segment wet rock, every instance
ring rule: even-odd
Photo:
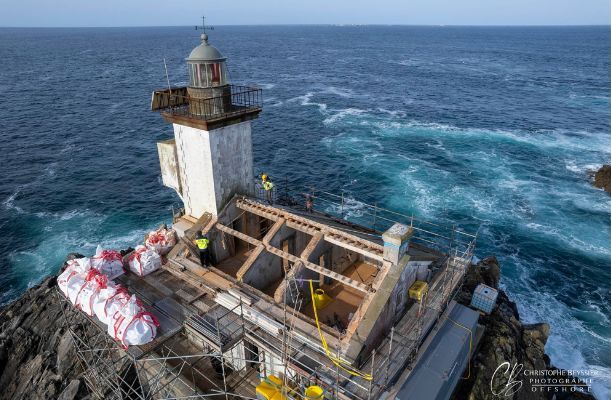
[[[611,193],[611,165],[604,165],[595,173],[594,178],[593,185],[598,188],[604,189],[607,193]]]
[[[469,306],[473,291],[478,284],[483,283],[498,290],[497,306],[490,315],[481,315],[479,323],[486,328],[473,357],[468,372],[470,378],[460,381],[452,398],[458,400],[468,399],[473,400],[501,398],[508,400],[552,400],[555,393],[533,391],[528,378],[524,376],[518,377],[524,384],[519,390],[508,396],[493,396],[492,389],[499,393],[505,389],[509,379],[509,374],[494,374],[501,364],[509,362],[511,366],[522,365],[524,370],[556,370],[551,364],[544,348],[551,330],[547,322],[527,325],[522,324],[516,306],[498,286],[501,269],[497,259],[493,257],[488,257],[470,268],[461,291],[457,295],[456,300],[462,304]],[[592,395],[579,393],[567,393],[560,396],[556,395],[555,400],[579,399],[584,400],[595,400]]]
[[[80,381],[80,373],[75,353],[70,341],[69,333],[65,330],[60,301],[55,289],[57,278],[51,277],[26,292],[14,302],[5,306],[0,309],[0,399],[57,399],[67,388],[70,384],[78,388],[80,398],[87,395],[82,382],[77,386],[72,381]],[[73,393],[69,390],[66,395]]]

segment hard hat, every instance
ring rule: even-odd
[[[269,177],[265,174],[262,174],[261,178],[264,180],[265,180]]]

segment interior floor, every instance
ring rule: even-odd
[[[283,276],[279,279],[270,283],[264,288],[261,291],[271,297],[274,297],[275,292],[282,283],[284,279],[284,273]]]
[[[216,268],[229,275],[236,278],[238,270],[240,269],[252,252],[254,248],[244,247],[238,250],[237,250],[235,255],[227,258],[219,263],[215,265]]]
[[[344,285],[335,281],[332,285],[322,285],[321,288],[333,299],[326,307],[317,310],[319,321],[330,327],[336,327],[342,331],[346,329],[350,321],[351,314],[355,313],[364,298],[364,294],[356,289]],[[307,293],[307,302],[301,311],[311,318],[315,318],[309,293]]]
[[[378,268],[375,266],[364,261],[359,260],[347,268],[342,274],[343,275],[354,280],[361,282],[367,285],[372,284],[378,272]]]

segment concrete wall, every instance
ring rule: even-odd
[[[224,234],[213,227],[207,235],[210,240],[210,251],[213,263],[219,263],[227,258],[235,255],[234,241],[234,237],[228,234]],[[231,223],[240,213],[242,211],[236,208],[235,203],[231,203],[223,211],[222,215],[219,216],[218,223],[231,227]]]
[[[283,273],[282,262],[281,258],[265,251],[263,251],[243,277],[242,279],[244,283],[260,290],[262,290],[272,283],[283,277]]]
[[[176,147],[176,156],[182,189],[186,213],[198,219],[205,212],[210,212],[214,217],[235,193],[251,194],[253,189],[253,167],[251,129],[250,121],[248,121],[209,131],[174,124]]]
[[[275,247],[282,250],[282,242],[290,237],[295,235],[295,230],[286,226],[287,225],[283,225],[278,231],[271,239],[269,243],[274,247]]]
[[[316,288],[318,284],[319,275],[317,272],[307,269],[302,263],[298,263],[292,267],[291,273],[295,279],[304,281],[302,282],[297,282],[297,288],[301,294],[301,298],[305,300],[301,303],[302,309],[305,302],[310,298],[309,283],[307,280],[311,279],[315,281],[314,284]],[[283,281],[276,291],[274,298],[276,302],[280,303],[284,301],[284,294],[287,288],[286,281]],[[295,307],[295,302],[296,298],[294,298],[295,294],[290,295],[290,291],[287,300],[287,304],[292,307]]]
[[[309,261],[318,265],[320,256],[331,249],[334,246],[324,240],[320,240],[320,241],[312,252],[308,258],[308,262]]]
[[[312,238],[312,236],[306,233],[300,231],[296,231],[295,244],[295,255],[299,257],[303,251],[307,246]]]
[[[177,159],[176,144],[174,139],[163,141],[157,143],[158,153],[163,184],[175,190],[182,199],[182,188],[180,178],[180,173]]]
[[[367,354],[383,340],[388,334],[392,325],[400,319],[404,314],[406,310],[406,306],[409,300],[408,291],[409,287],[415,282],[418,268],[418,264],[407,261],[407,265],[402,272],[387,301],[382,311],[379,315],[365,343],[366,348],[362,354]]]
[[[282,243],[283,241],[292,237],[293,239],[289,251],[292,255],[299,256],[312,238],[311,236],[306,233],[291,228],[284,225],[280,229],[274,236],[270,241],[270,245],[282,250]]]
[[[332,246],[331,259],[332,265],[326,267],[338,273],[343,274],[346,269],[360,259],[360,254],[347,249],[336,246]]]
[[[212,161],[215,177],[214,183],[216,202],[218,209],[224,206],[236,193],[252,195],[254,191],[254,178],[251,130],[251,123],[249,121],[231,125],[210,131],[210,143],[212,155]]]

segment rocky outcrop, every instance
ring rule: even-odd
[[[66,329],[62,315],[61,303],[56,293],[56,277],[51,277],[26,292],[21,298],[0,310],[0,399],[88,399],[89,395],[80,372],[70,333]],[[490,387],[492,376],[496,368],[505,361],[515,364],[523,364],[524,369],[555,370],[543,349],[549,333],[549,327],[546,323],[529,325],[521,324],[516,305],[500,290],[497,306],[491,315],[481,316],[480,323],[486,328],[469,368],[469,378],[461,381],[454,395],[455,400],[511,399],[516,400],[551,400],[554,393],[534,393],[526,385],[511,396],[493,396]],[[474,288],[481,283],[497,288],[501,273],[499,265],[494,257],[489,257],[470,269],[461,291],[457,296],[457,301],[468,305]],[[594,397],[584,394],[561,393],[556,395],[556,400],[590,400]],[[507,380],[502,375],[500,380],[495,381],[495,390],[503,391]],[[77,331],[88,328],[84,326],[72,326]],[[526,383],[526,377],[519,378]]]
[[[467,399],[474,400],[498,398],[520,400],[542,400],[595,399],[589,394],[569,391],[562,393],[536,391],[531,384],[530,377],[521,372],[513,380],[523,382],[515,386],[515,393],[508,389],[509,373],[503,374],[504,368],[493,377],[496,370],[506,361],[512,366],[523,365],[522,371],[559,371],[551,365],[549,357],[545,353],[544,348],[551,328],[545,323],[526,325],[521,322],[516,305],[507,297],[506,293],[498,288],[501,271],[498,261],[493,257],[489,257],[474,266],[468,273],[461,291],[457,296],[457,301],[465,305],[469,305],[473,291],[478,284],[483,283],[499,290],[496,309],[489,315],[481,315],[479,323],[486,328],[470,365],[469,377],[460,383],[454,395],[454,399],[459,400]],[[495,397],[492,390],[501,395]]]
[[[608,193],[611,193],[611,165],[604,165],[594,174],[594,178],[593,185],[596,187],[603,189]]]
[[[78,370],[76,354],[72,345],[72,338],[63,325],[61,304],[55,292],[56,278],[50,277],[37,286],[30,289],[16,301],[0,310],[0,389],[0,399],[58,399],[69,400],[86,397],[87,391]]]

